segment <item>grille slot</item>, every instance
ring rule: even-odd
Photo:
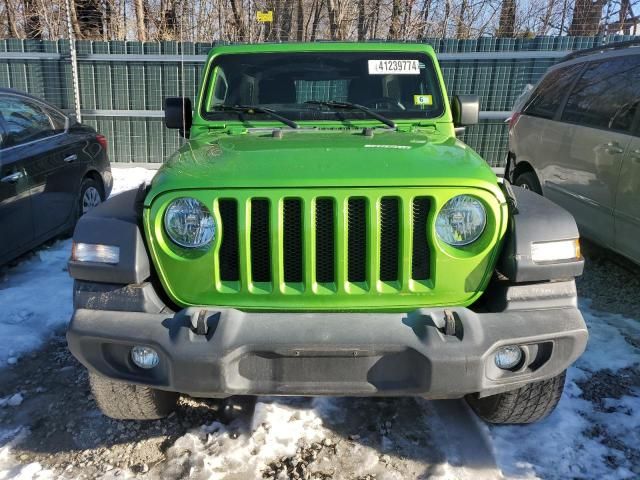
[[[316,236],[316,281],[322,283],[329,283],[335,281],[335,266],[334,268],[335,249],[334,201],[329,198],[321,198],[316,201],[316,216],[315,220]]]
[[[418,197],[413,200],[412,211],[412,225],[413,233],[412,238],[413,242],[412,253],[412,278],[415,280],[427,280],[430,276],[430,260],[429,245],[427,235],[427,225],[429,210],[429,199],[425,197]]]
[[[222,236],[219,254],[220,279],[223,281],[239,281],[239,244],[237,214],[237,201],[233,199],[221,199],[218,204],[220,213],[222,228]]]
[[[303,282],[303,240],[302,233],[303,229],[302,220],[302,202],[298,199],[286,199],[283,203],[283,252],[284,282]]]
[[[380,280],[385,281],[393,281],[398,280],[399,262],[399,202],[397,198],[389,197],[383,197],[380,204]]]
[[[366,281],[367,235],[366,202],[364,198],[350,198],[348,201],[348,229],[347,233],[348,239],[347,245],[348,251],[348,282],[362,282]]]
[[[253,199],[251,202],[251,229],[250,233],[251,255],[251,277],[254,282],[271,282],[271,262],[269,242],[270,238],[269,215],[269,201],[266,199]]]

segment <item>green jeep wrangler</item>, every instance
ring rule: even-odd
[[[484,160],[455,136],[459,130],[478,121],[478,97],[457,95],[449,102],[434,50],[425,44],[361,43],[222,45],[210,51],[195,106],[186,98],[168,98],[165,104],[165,123],[190,140],[157,172],[151,184],[116,196],[84,216],[77,225],[69,271],[74,280],[74,312],[67,335],[70,350],[88,369],[94,396],[105,415],[122,419],[149,419],[167,416],[175,406],[180,392],[196,397],[223,398],[235,395],[419,396],[427,398],[465,398],[479,416],[492,423],[529,423],[549,415],[561,396],[567,367],[584,351],[588,335],[577,301],[574,278],[583,271],[576,224],[567,212],[540,196],[499,180]]]

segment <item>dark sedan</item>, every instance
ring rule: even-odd
[[[89,126],[81,124],[55,107],[35,97],[10,89],[0,89],[0,266],[55,236],[72,231],[78,218],[84,213],[106,199],[110,193],[113,183],[107,152],[107,139]]]

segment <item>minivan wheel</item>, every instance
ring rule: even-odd
[[[530,171],[519,174],[515,179],[514,184],[523,188],[523,189],[530,190],[542,196],[542,190],[539,182],[537,177],[535,173]]]
[[[115,419],[128,420],[148,420],[159,419],[167,416],[175,409],[179,395],[174,392],[170,392],[154,389],[150,387],[114,381],[95,373],[89,372],[91,390],[98,406],[104,415]]]
[[[485,421],[494,424],[524,424],[533,423],[546,417],[555,409],[561,397],[564,387],[566,370],[559,375],[550,379],[531,383],[517,389],[485,397],[479,398],[477,394],[468,395],[464,398],[477,415]]]

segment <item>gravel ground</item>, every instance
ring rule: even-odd
[[[68,352],[63,330],[59,329],[42,348],[23,356],[14,364],[0,370],[0,398],[17,394],[15,404],[0,407],[0,446],[11,436],[22,439],[12,444],[11,455],[20,465],[38,463],[52,474],[66,478],[124,478],[143,474],[151,478],[207,478],[206,467],[217,452],[224,452],[235,464],[228,475],[219,476],[230,480],[250,478],[254,467],[263,478],[363,479],[404,478],[481,478],[479,472],[485,472],[484,478],[499,478],[489,447],[478,456],[474,451],[482,451],[487,430],[468,417],[468,411],[458,402],[427,402],[411,399],[342,399],[326,405],[309,399],[261,399],[261,409],[287,417],[254,414],[254,406],[250,400],[235,400],[225,403],[183,397],[177,411],[165,420],[150,422],[125,422],[108,419],[99,413],[89,389],[86,372]],[[580,295],[591,299],[594,308],[640,319],[640,269],[596,246],[585,243],[586,270],[578,285]],[[269,436],[279,423],[315,429],[309,440],[298,445],[293,454],[266,453],[252,452],[255,462],[240,456],[234,460],[222,437],[228,442],[252,430],[251,442],[260,435]],[[594,405],[595,410],[606,413],[609,408],[603,397],[620,399],[640,390],[640,374],[636,366],[616,371],[601,370],[576,383],[582,391],[581,398]],[[607,433],[606,425],[594,423],[588,434],[635,466],[640,466],[640,450]],[[304,411],[321,410],[322,427],[307,419]],[[640,338],[630,335],[624,340],[640,349]],[[455,433],[455,420],[470,427]],[[471,463],[475,469],[470,475],[463,472]],[[611,456],[612,467],[621,460]],[[203,451],[202,458],[194,458],[198,450]],[[268,422],[262,418],[286,419]],[[213,437],[207,431],[225,434]],[[50,478],[26,475],[22,478]]]
[[[640,266],[634,264],[623,257],[582,239],[581,244],[583,254],[586,260],[584,275],[576,280],[579,297],[591,299],[593,308],[604,312],[618,313],[630,318],[640,319]]]

